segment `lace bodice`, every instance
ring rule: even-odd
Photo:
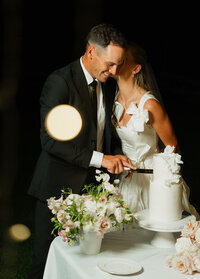
[[[116,129],[122,143],[122,147],[124,154],[132,160],[133,164],[137,167],[142,167],[141,163],[147,156],[152,154],[158,151],[157,149],[158,139],[157,135],[155,131],[149,123],[148,125],[149,117],[149,112],[143,108],[146,101],[150,99],[156,99],[150,92],[146,92],[142,97],[139,103],[138,108],[133,101],[126,111],[126,113],[132,115],[126,126],[117,127]],[[114,114],[117,120],[119,121],[124,111],[124,107],[116,100],[114,106]]]

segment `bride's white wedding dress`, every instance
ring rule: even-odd
[[[138,108],[133,101],[128,108],[126,114],[132,115],[126,126],[116,127],[117,132],[122,142],[122,148],[125,155],[130,158],[133,164],[137,168],[152,168],[152,155],[159,152],[158,143],[158,137],[156,132],[150,124],[148,124],[149,119],[149,115],[148,111],[143,109],[145,102],[150,99],[156,99],[150,92],[146,92],[142,97],[138,106]],[[134,173],[129,179],[125,179],[127,172],[120,175],[120,192],[122,193],[124,201],[127,203],[130,209],[136,212],[149,208],[149,187],[152,176],[151,174]],[[193,206],[190,204],[189,199],[190,190],[182,177],[181,182],[183,186],[183,191],[182,202],[184,210],[194,215],[199,219],[199,215]],[[118,102],[116,97],[114,108],[114,114],[117,120],[119,121],[124,111],[123,106]]]

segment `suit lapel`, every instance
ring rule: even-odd
[[[90,103],[90,99],[88,87],[86,79],[80,64],[80,60],[76,60],[72,65],[72,77],[74,81],[74,84],[80,96],[83,100],[83,101],[87,103],[87,104]]]
[[[88,85],[83,71],[80,64],[80,60],[78,58],[72,65],[72,77],[76,90],[81,98],[82,104],[85,108],[85,110],[87,117],[88,121],[91,121],[93,128],[95,128],[95,132],[96,130],[96,126],[94,120],[93,122],[93,117],[91,117],[91,113],[92,107],[91,99],[89,94]]]

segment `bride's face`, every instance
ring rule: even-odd
[[[121,79],[128,80],[126,79],[132,78],[134,69],[136,66],[134,62],[133,57],[129,50],[128,49],[125,55],[124,63],[120,66],[115,76],[114,77],[116,80]]]

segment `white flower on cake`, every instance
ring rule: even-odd
[[[180,172],[180,168],[181,170],[180,164],[183,164],[183,161],[181,159],[181,155],[178,154],[173,152],[174,150],[174,146],[167,145],[169,146],[166,146],[164,151],[165,152],[156,154],[156,156],[160,156],[160,165],[157,165],[158,171],[161,173],[163,173],[163,179],[165,179],[165,185],[170,186],[171,186],[174,184],[178,184],[180,180],[181,177]]]
[[[173,146],[168,145],[165,147],[164,154],[172,154],[174,150],[175,147]]]

